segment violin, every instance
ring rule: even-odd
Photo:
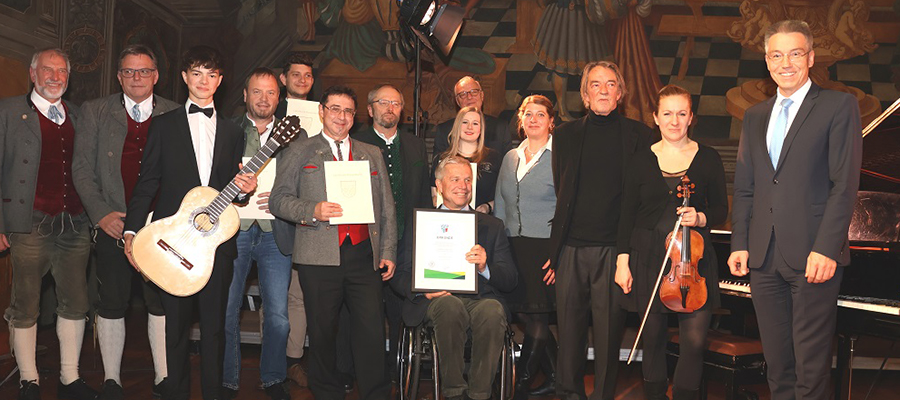
[[[705,279],[698,273],[698,263],[704,253],[704,240],[699,232],[681,224],[681,229],[672,232],[668,235],[665,242],[667,247],[674,241],[669,257],[671,264],[670,273],[663,278],[659,290],[660,299],[664,305],[672,311],[684,313],[691,313],[703,306],[707,300],[707,289]],[[686,175],[681,178],[678,196],[683,199],[683,207],[688,207],[692,190],[695,186]]]

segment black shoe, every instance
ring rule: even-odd
[[[58,386],[57,399],[83,400],[94,400],[98,397],[98,392],[89,387],[81,377],[66,386],[60,382]]]
[[[40,388],[36,381],[24,381],[24,380],[20,382],[20,388],[18,396],[18,400],[40,400]]]
[[[164,397],[167,391],[168,381],[166,377],[157,384],[153,384],[151,392],[152,397],[158,399]]]
[[[266,388],[265,389],[266,394],[273,400],[290,400],[291,398],[289,394],[286,390],[284,386],[284,382],[278,383],[273,385]]]
[[[102,386],[100,395],[96,398],[99,400],[123,400],[124,398],[123,389],[115,380],[111,379],[107,379]]]
[[[646,400],[669,400],[667,396],[668,384],[668,380],[658,381],[650,381],[644,380],[644,392]]]
[[[223,400],[231,400],[235,398],[237,394],[237,391],[233,389],[225,387],[222,387],[220,393],[220,398]]]

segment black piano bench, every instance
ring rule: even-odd
[[[708,381],[719,381],[725,383],[725,400],[754,400],[759,398],[755,393],[739,389],[743,385],[749,385],[766,383],[766,366],[761,343],[758,339],[754,339],[722,333],[710,329],[707,339],[707,347],[704,357],[704,371],[700,389],[700,400],[707,400]],[[679,353],[679,337],[676,329],[667,346],[667,352],[670,369],[672,372]]]

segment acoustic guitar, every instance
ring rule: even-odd
[[[198,186],[186,194],[176,214],[153,222],[141,229],[133,239],[133,257],[138,269],[149,279],[162,289],[175,296],[189,296],[198,292],[207,284],[212,272],[216,250],[219,245],[234,236],[240,227],[240,218],[232,202],[240,191],[233,179],[221,192],[207,186]],[[300,132],[300,121],[298,116],[289,116],[275,124],[269,139],[242,169],[240,173],[256,173],[279,147],[287,143]]]

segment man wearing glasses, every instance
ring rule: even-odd
[[[484,141],[485,146],[504,154],[511,148],[511,137],[508,131],[508,124],[498,118],[485,114]],[[465,76],[454,85],[454,94],[457,104],[460,108],[472,106],[477,108],[483,112],[484,93],[479,82],[470,76]],[[434,154],[441,154],[449,148],[448,138],[455,118],[450,119],[436,126],[434,145]]]
[[[773,399],[829,399],[833,335],[836,324],[836,304],[844,267],[849,264],[848,229],[857,197],[862,153],[861,121],[857,101],[851,94],[823,89],[810,80],[809,71],[814,64],[813,37],[806,22],[789,20],[770,25],[765,34],[767,68],[778,87],[775,96],[748,109],[745,115],[737,159],[734,183],[732,251],[728,264],[733,274],[742,276],[751,271],[750,280],[767,368],[768,381]]]
[[[292,260],[298,267],[300,281],[304,293],[309,324],[309,386],[316,399],[343,399],[345,394],[336,369],[336,339],[339,311],[345,304],[350,313],[351,346],[359,389],[359,399],[388,399],[392,388],[385,372],[382,283],[393,276],[396,257],[397,232],[394,202],[386,166],[377,147],[349,138],[357,103],[355,93],[345,86],[332,86],[325,91],[320,102],[319,113],[324,125],[321,134],[286,147],[278,164],[276,178],[270,201],[270,209],[275,216],[296,223],[296,231]],[[324,162],[369,160],[373,206],[375,223],[331,225],[329,219],[343,215],[341,205],[326,201]]]
[[[140,171],[141,160],[151,122],[157,116],[176,108],[178,104],[153,94],[153,89],[158,79],[157,62],[154,53],[145,45],[130,45],[120,52],[118,78],[123,92],[87,102],[82,107],[83,117],[80,122],[74,149],[73,169],[74,183],[94,229],[98,291],[96,324],[105,375],[105,379],[99,399],[124,399],[120,371],[126,335],[124,318],[131,298],[131,283],[134,272],[123,251],[122,244],[125,212]],[[148,314],[148,334],[155,373],[153,394],[158,397],[167,374],[165,344],[165,316],[160,301],[159,288],[149,282],[142,282],[142,290]]]
[[[373,126],[354,134],[355,139],[380,147],[387,170],[395,204],[399,244],[404,243],[403,237],[408,231],[407,226],[411,227],[413,208],[432,208],[431,202],[428,164],[425,144],[423,140],[408,132],[401,132],[399,128],[403,108],[405,103],[402,93],[392,85],[380,85],[368,93],[368,111],[373,120]],[[385,286],[384,295],[389,327],[390,348],[388,362],[396,360],[397,343],[399,339],[402,299],[395,294],[393,290]],[[398,254],[404,251],[398,247]]]

